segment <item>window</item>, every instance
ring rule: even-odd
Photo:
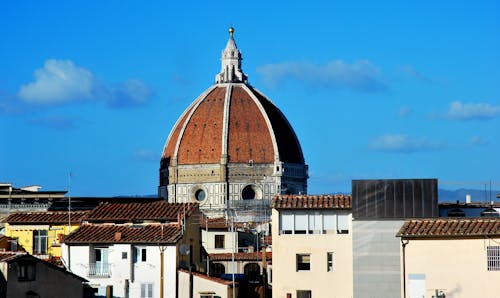
[[[203,189],[199,189],[195,191],[195,196],[196,200],[201,202],[201,201],[205,200],[206,196],[206,194],[204,190]]]
[[[242,193],[242,199],[245,200],[252,200],[256,198],[256,193],[254,187],[256,186],[248,185],[247,186],[243,188]],[[252,160],[252,164],[253,166],[253,162]]]
[[[324,222],[323,227],[323,233],[326,234],[331,234],[335,233],[336,227],[336,215],[334,214],[324,214],[323,217]]]
[[[223,264],[219,263],[212,263],[210,266],[210,275],[214,276],[218,276],[224,274],[225,274],[225,267]]]
[[[47,253],[47,249],[48,231],[46,230],[34,230],[33,233],[33,254],[45,254]]]
[[[309,211],[302,210],[293,212],[286,210],[280,212],[280,234],[349,234],[349,214],[338,214],[338,211],[328,210],[317,211],[307,210]]]
[[[13,251],[17,251],[18,249],[18,238],[12,238],[12,240],[10,242],[10,250]]]
[[[147,261],[147,249],[145,248],[140,248],[134,247],[134,263],[136,263],[140,261],[145,262]]]
[[[18,273],[17,271],[19,281],[31,281],[35,280],[35,263],[33,262],[20,261],[17,265]]]
[[[297,298],[311,298],[312,296],[312,294],[310,290],[297,290]]]
[[[141,298],[152,298],[153,296],[153,284],[151,283],[142,283],[141,286]]]
[[[110,276],[110,270],[108,260],[108,252],[109,252],[107,247],[96,247],[98,248],[94,248],[91,256],[93,263],[90,264],[89,269],[89,276],[102,276],[100,277]]]
[[[322,232],[322,225],[323,217],[321,213],[317,212],[313,214],[309,214],[309,234],[321,234]]]
[[[245,274],[248,281],[253,282],[258,282],[260,279],[260,266],[256,263],[249,263],[244,266],[244,274]]]
[[[500,269],[500,246],[488,246],[487,249],[487,270],[490,271],[499,271]]]
[[[335,271],[333,269],[333,252],[327,252],[327,272],[331,272]]]
[[[347,234],[349,231],[349,216],[346,214],[339,214],[337,217],[337,233],[340,234]]]
[[[294,221],[294,215],[289,213],[282,213],[281,215],[280,213],[281,219],[281,228],[282,234],[291,234],[293,233]]]
[[[298,213],[300,214],[295,214],[295,218],[294,231],[295,234],[306,234],[308,230],[308,215],[304,213]]]
[[[309,271],[310,269],[310,254],[297,254],[296,257],[296,265],[297,271]]]
[[[215,235],[215,248],[217,249],[221,249],[225,247],[225,235]]]
[[[127,259],[127,252],[122,252],[122,259]]]

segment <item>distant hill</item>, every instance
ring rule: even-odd
[[[440,202],[456,202],[457,200],[461,202],[465,202],[466,195],[469,194],[471,195],[471,202],[487,202],[494,201],[496,202],[500,200],[495,197],[500,191],[498,190],[491,190],[470,189],[466,189],[460,188],[462,189],[452,190],[438,189],[438,197]]]

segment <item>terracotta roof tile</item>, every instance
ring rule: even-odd
[[[500,218],[440,218],[436,219],[421,219],[407,220],[397,234],[398,237],[409,238],[431,238],[462,237],[473,237],[496,236],[500,236]]]
[[[98,205],[95,209],[91,211],[87,217],[87,221],[91,222],[116,221],[122,221],[131,222],[141,220],[173,221],[177,221],[178,214],[183,214],[184,210],[188,211],[185,215],[189,216],[198,208],[198,204],[186,203],[168,203],[167,201],[161,200],[162,201],[146,202],[111,203],[105,202]]]
[[[22,212],[14,213],[10,215],[1,221],[11,224],[55,224],[68,223],[68,211],[42,211],[40,212]],[[90,213],[87,211],[71,211],[71,219],[72,223],[80,223]]]
[[[25,252],[0,252],[0,262],[8,261],[16,258],[19,256],[25,255],[27,253]]]
[[[277,209],[352,209],[352,195],[334,194],[336,195],[280,195],[275,197],[272,202],[271,207]]]
[[[182,230],[180,226],[176,224],[161,224],[139,225],[99,225],[85,224],[66,237],[63,242],[69,244],[96,243],[108,244],[115,243],[175,243],[182,237]]]
[[[200,228],[204,229],[204,228],[208,227],[210,229],[227,229],[229,228],[229,224],[225,218],[213,218],[201,217],[200,220]]]
[[[239,252],[234,254],[234,259],[238,261],[258,261],[262,260],[262,252],[258,251],[260,252],[247,253]],[[213,253],[208,255],[211,261],[223,261],[232,260],[232,253]],[[272,260],[272,253],[270,252],[266,252],[266,258],[268,261]]]
[[[204,279],[209,280],[222,284],[231,286],[232,285],[232,281],[223,279],[221,278],[210,276],[208,276],[204,274],[196,272],[191,272],[193,275]],[[178,269],[178,271],[186,273],[189,273],[189,271],[184,269]],[[238,284],[237,281],[236,284]]]

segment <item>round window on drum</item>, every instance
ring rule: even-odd
[[[196,200],[202,202],[200,201],[204,201],[206,197],[206,192],[202,189],[198,189],[196,190],[194,195]]]
[[[256,193],[255,186],[251,185],[247,185],[247,186],[243,188],[242,193],[242,199],[245,200],[252,200],[256,199]]]

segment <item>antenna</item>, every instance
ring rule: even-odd
[[[70,171],[68,175],[68,235],[71,231],[71,182],[72,172]]]

